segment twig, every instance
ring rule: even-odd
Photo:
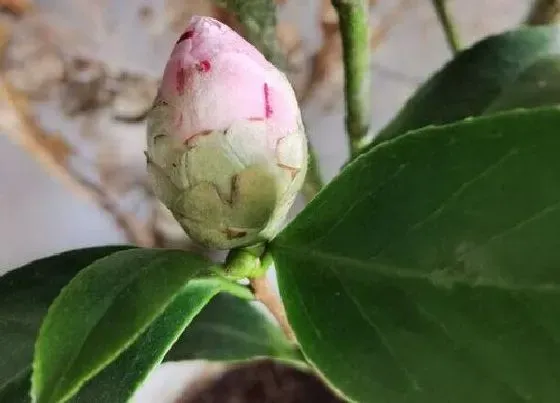
[[[343,48],[343,55],[345,82],[346,126],[350,144],[351,158],[357,157],[369,140],[368,138],[370,126],[370,105],[371,101],[370,90],[370,74],[369,63],[370,57],[368,11],[368,0],[332,0],[332,3],[338,14]]]
[[[399,0],[399,3],[392,8],[372,31],[370,37],[370,47],[373,51],[382,44],[387,37],[391,29],[405,16],[405,12],[412,6],[414,0]]]
[[[273,263],[271,255],[267,252],[265,243],[248,247],[235,249],[230,250],[223,265],[219,269],[219,274],[235,280],[249,278],[251,290],[256,300],[260,301],[269,311],[274,317],[283,331],[290,341],[295,341],[295,335],[289,324],[284,308],[277,294],[273,292],[266,277],[266,273]]]
[[[440,23],[444,32],[445,38],[447,42],[450,49],[452,50],[453,54],[457,54],[460,50],[460,45],[455,27],[448,12],[446,2],[448,0],[432,0],[433,5]]]
[[[147,229],[145,225],[135,218],[134,214],[129,214],[120,210],[117,204],[113,201],[111,196],[99,185],[87,179],[70,168],[66,168],[75,181],[81,185],[88,194],[89,198],[94,200],[99,206],[112,216],[115,222],[124,233],[128,241],[138,246],[147,247],[157,247],[155,234]]]
[[[32,10],[34,6],[31,0],[0,0],[0,9],[4,9],[17,16],[20,16],[25,13]]]
[[[0,75],[0,105],[4,115],[0,124],[0,132],[6,135],[15,143],[23,147],[50,174],[62,182],[74,193],[84,196],[93,201],[110,214],[131,243],[141,246],[148,247],[154,244],[153,235],[132,215],[121,211],[113,201],[111,195],[101,187],[67,166],[65,159],[59,155],[48,145],[52,145],[44,131],[35,121],[30,113],[25,99],[9,86],[4,78]]]
[[[262,303],[270,312],[275,318],[283,332],[290,341],[295,342],[296,340],[295,335],[288,321],[285,310],[278,296],[273,292],[266,276],[261,276],[259,277],[250,279],[250,285],[256,299]]]
[[[560,21],[560,0],[535,0],[532,7],[526,20],[526,25],[543,25],[555,23]]]

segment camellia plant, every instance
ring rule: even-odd
[[[368,26],[366,1],[332,0],[339,16],[344,51],[346,118],[351,158],[336,178],[319,191],[291,223],[284,220],[298,192],[317,188],[316,166],[293,91],[284,74],[262,55],[274,60],[266,35],[251,35],[259,50],[222,23],[207,17],[195,17],[178,40],[165,69],[161,86],[148,118],[147,169],[156,195],[170,210],[189,236],[209,248],[229,251],[224,261],[214,261],[183,250],[151,249],[128,246],[103,246],[69,251],[29,263],[0,277],[0,402],[126,402],[159,362],[195,359],[237,361],[269,356],[319,374],[342,398],[355,402],[420,403],[454,402],[461,403],[558,402],[560,394],[560,28],[553,26],[525,27],[487,38],[460,52],[418,90],[384,129],[372,136],[369,129]],[[276,270],[281,302],[264,288],[264,275],[271,266]],[[276,319],[276,324],[251,302],[260,299]],[[239,20],[253,27],[258,19],[241,14]],[[225,326],[235,330],[225,334],[212,330]],[[440,1],[435,3],[443,21],[446,17]],[[451,30],[446,30],[450,44],[455,44]]]

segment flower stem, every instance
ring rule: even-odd
[[[444,32],[445,38],[447,42],[450,49],[452,50],[453,54],[457,54],[460,50],[461,47],[458,39],[456,30],[448,11],[446,1],[448,0],[432,0],[433,5],[440,23]]]
[[[255,246],[230,250],[225,263],[218,273],[234,280],[249,278],[251,291],[257,301],[261,302],[275,318],[282,330],[290,341],[295,342],[295,335],[289,323],[282,303],[279,297],[272,289],[267,279],[266,274],[273,262],[270,254],[267,252],[265,244],[260,244]]]
[[[556,23],[560,21],[560,0],[535,0],[527,18],[526,23],[528,25],[542,25]]]
[[[352,159],[359,155],[369,141],[370,127],[370,71],[369,64],[370,58],[368,12],[368,0],[332,0],[332,3],[338,14],[343,47],[343,56],[345,80],[346,128],[350,144],[350,153]]]
[[[231,279],[237,280],[248,278],[264,276],[268,267],[264,267],[261,260],[261,255],[264,251],[264,246],[258,245],[255,247],[232,249],[228,254],[223,268],[224,275]]]
[[[252,278],[250,280],[250,286],[256,300],[257,300],[263,304],[275,318],[283,332],[290,341],[295,342],[295,335],[288,321],[284,307],[278,295],[272,290],[269,282],[265,275],[260,277]]]

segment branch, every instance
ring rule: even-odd
[[[20,16],[27,12],[32,10],[35,7],[31,0],[0,0],[0,10],[5,10],[11,13],[16,16]]]
[[[405,15],[406,11],[412,7],[415,0],[399,0],[398,4],[394,6],[373,30],[370,36],[370,48],[373,50],[380,46],[387,37],[390,31]]]
[[[72,152],[67,145],[61,140],[45,134],[43,129],[37,124],[29,111],[27,100],[10,87],[5,78],[0,75],[0,111],[2,115],[0,122],[0,132],[9,137],[14,143],[23,147],[48,173],[62,182],[74,193],[84,196],[93,201],[110,214],[131,243],[141,246],[148,247],[154,244],[153,234],[132,215],[121,211],[109,193],[101,186],[94,183],[66,165],[66,158]]]
[[[250,288],[256,299],[264,305],[274,317],[289,340],[295,342],[295,335],[289,324],[283,305],[279,297],[271,288],[266,277],[266,273],[273,263],[271,256],[266,250],[266,244],[258,244],[253,246],[230,250],[223,266],[218,269],[218,274],[234,280],[249,278],[250,282]]]
[[[549,24],[556,23],[560,21],[560,0],[535,0],[527,18],[526,23],[528,25],[544,25]]]
[[[113,201],[111,195],[101,186],[87,179],[73,170],[67,168],[68,172],[77,183],[84,188],[86,195],[95,202],[103,209],[112,216],[116,224],[124,233],[128,241],[135,245],[143,247],[153,247],[157,246],[157,242],[156,235],[150,230],[132,214],[121,211],[117,203]]]
[[[448,12],[447,7],[446,0],[432,0],[433,5],[435,9],[438,19],[441,25],[444,32],[445,38],[451,51],[456,55],[460,50],[460,46],[455,27]]]
[[[349,138],[351,158],[355,158],[369,141],[370,123],[370,74],[369,63],[370,57],[368,11],[368,0],[332,0],[332,3],[338,14],[343,48],[343,55],[345,82],[346,124],[347,134]]]
[[[275,292],[271,288],[271,287],[265,275],[260,277],[250,279],[250,286],[256,299],[262,303],[270,312],[275,318],[288,340],[295,342],[296,340],[295,335],[288,321],[286,313],[281,301]]]

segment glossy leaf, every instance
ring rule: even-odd
[[[129,247],[119,246],[107,246],[81,249],[62,253],[46,258],[34,261],[8,273],[0,277],[0,402],[14,402],[21,401],[6,396],[20,396],[13,391],[23,390],[22,384],[26,384],[25,395],[28,395],[28,377],[31,372],[31,365],[35,340],[42,321],[47,312],[48,308],[60,291],[80,270],[98,259]]]
[[[194,320],[188,330],[184,332],[172,349],[166,356],[166,360],[174,361],[203,359],[208,360],[231,361],[244,360],[264,356],[282,359],[299,359],[298,352],[286,338],[279,327],[275,324],[256,307],[252,301],[241,299],[226,294],[222,294],[215,297]]]
[[[293,348],[285,339],[280,331],[248,299],[253,297],[246,288],[215,278],[190,280],[182,292],[131,346],[84,386],[70,401],[75,402],[110,401],[126,401],[168,350],[175,344],[164,360],[208,359],[219,360],[240,360],[264,355],[284,359],[294,359],[299,358]],[[0,278],[0,309],[3,313],[0,323],[0,357],[2,361],[0,368],[0,403],[30,403],[30,379],[33,348],[39,327],[49,306],[62,289],[82,269],[98,259],[130,247],[101,247],[71,251],[36,261],[19,268]],[[195,317],[213,296],[214,300]],[[224,291],[229,295],[215,295]],[[25,327],[21,321],[25,317]]]
[[[154,367],[161,362],[166,353],[193,319],[216,294],[221,291],[228,291],[238,296],[230,296],[231,301],[243,300],[238,297],[251,298],[251,294],[246,288],[218,279],[196,279],[190,281],[181,293],[135,342],[112,363],[83,387],[78,394],[72,401],[88,403],[93,402],[126,402]],[[221,341],[227,344],[227,339]],[[185,332],[189,333],[190,329]]]
[[[35,350],[32,381],[32,395],[37,402],[54,402],[63,401],[75,394],[81,385],[101,370],[132,343],[166,308],[182,290],[188,281],[211,268],[210,262],[182,251],[151,249],[134,249],[117,252],[97,261],[79,273],[63,290],[51,306],[40,330]]]
[[[517,108],[531,108],[550,105],[560,104],[560,56],[551,56],[540,59],[523,72],[519,76],[512,85],[504,89],[502,93],[485,109],[484,114],[491,114],[501,111],[505,111]]]
[[[305,356],[339,389],[349,397],[360,402],[430,403],[437,402],[471,403],[556,402],[560,393],[560,206],[560,134],[560,110],[554,107],[475,118],[448,126],[427,128],[384,142],[352,163],[274,240],[271,249],[275,261],[281,293],[291,323]]]
[[[383,141],[429,125],[437,125],[454,122],[468,117],[481,115],[499,98],[506,92],[516,91],[517,78],[541,59],[560,55],[560,27],[548,26],[550,27],[528,27],[490,37],[479,42],[469,49],[462,52],[420,87],[392,121],[378,134],[373,145]],[[528,106],[535,103],[524,104],[522,96],[518,96],[517,106]],[[539,71],[540,80],[547,80],[546,71]]]
[[[12,378],[11,378],[9,383],[6,383],[2,389],[0,389],[0,402],[5,403],[27,403],[31,401],[29,393],[31,386],[30,379],[31,373],[31,369],[29,368]]]

